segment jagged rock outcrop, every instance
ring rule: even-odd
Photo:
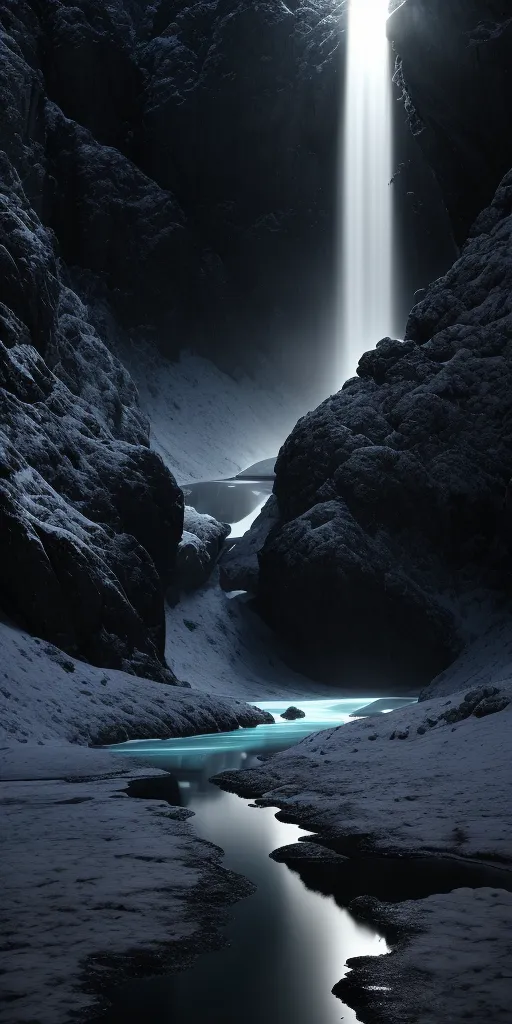
[[[178,548],[173,584],[173,589],[189,591],[198,588],[207,582],[216,564],[220,552],[226,538],[230,534],[231,527],[227,524],[219,522],[211,516],[198,513],[194,508],[185,505],[184,516],[184,529]]]
[[[52,239],[30,207],[17,174],[3,157],[0,238],[2,261],[0,320],[1,555],[2,573],[0,596],[1,606],[35,633],[94,662],[174,682],[164,662],[163,588],[172,571],[183,522],[183,496],[172,476],[148,446],[148,426],[137,405],[136,390],[126,371],[111,355],[87,321],[86,310],[78,297],[61,282]]]
[[[275,490],[280,519],[260,551],[259,603],[267,619],[309,658],[314,668],[334,679],[352,679],[354,670],[373,680],[369,668],[391,680],[401,671],[409,686],[445,665],[462,644],[464,608],[476,588],[507,597],[510,587],[510,528],[506,502],[507,486],[512,474],[512,274],[512,172],[504,178],[491,206],[477,219],[460,257],[446,276],[433,283],[423,300],[411,312],[404,342],[385,339],[359,360],[358,375],[311,413],[301,419],[277,456]]]
[[[442,0],[406,0],[390,18],[388,32],[398,54],[398,80],[403,88],[411,125],[419,143],[439,182],[450,216],[455,238],[460,243],[466,240],[469,228],[480,211],[489,204],[500,181],[512,164],[512,80],[510,74],[510,53],[512,42],[512,10],[506,0],[453,0],[448,4]]]

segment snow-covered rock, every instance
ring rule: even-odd
[[[71,652],[79,653],[93,662],[136,671],[172,682],[174,678],[164,664],[163,586],[171,573],[182,528],[183,497],[174,479],[157,455],[148,449],[148,424],[137,406],[136,390],[126,371],[108,351],[87,320],[84,305],[60,282],[51,238],[28,205],[18,175],[6,167],[1,240],[3,255],[13,266],[32,268],[17,276],[13,285],[4,276],[3,335],[0,345],[0,427],[2,447],[1,519],[2,605],[33,631]]]
[[[223,544],[231,529],[229,524],[220,523],[211,516],[199,513],[193,508],[185,505],[184,516],[184,530],[178,547],[174,577],[174,587],[188,591],[196,589],[204,584],[210,576],[216,563]]]

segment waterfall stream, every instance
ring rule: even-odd
[[[393,330],[393,228],[391,179],[392,175],[392,82],[389,45],[386,34],[389,0],[348,0],[345,100],[341,136],[340,162],[342,181],[339,216],[340,291],[337,325],[339,360],[339,385],[355,372],[360,355]]]

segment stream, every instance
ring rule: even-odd
[[[208,782],[220,770],[244,768],[259,764],[258,757],[289,747],[311,732],[348,722],[355,714],[379,714],[410,702],[407,698],[298,701],[307,717],[289,722],[278,717],[291,702],[257,702],[276,717],[276,724],[231,732],[162,741],[133,741],[110,748],[118,754],[138,755],[143,763],[166,770],[170,777],[136,780],[128,787],[131,796],[159,796],[194,811],[192,822],[198,835],[224,849],[224,866],[250,879],[257,887],[256,892],[230,908],[230,922],[224,932],[230,944],[223,949],[201,955],[192,967],[174,975],[134,981],[119,988],[107,1018],[109,1024],[139,1024],[142,1017],[147,1024],[237,1024],[242,1019],[245,1024],[320,1024],[356,1024],[355,1012],[330,993],[333,986],[346,972],[345,961],[352,956],[381,954],[388,950],[383,936],[355,919],[329,895],[304,884],[298,874],[268,856],[274,850],[309,834],[303,829],[277,820],[274,808],[261,808]]]

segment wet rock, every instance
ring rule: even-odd
[[[289,863],[294,865],[301,864],[316,863],[327,864],[335,866],[340,866],[349,859],[349,858],[335,852],[326,847],[316,843],[305,841],[291,844],[277,849],[271,852],[270,856],[274,860],[281,863]]]
[[[184,516],[184,531],[178,547],[174,580],[176,586],[186,591],[195,589],[203,585],[209,578],[214,568],[223,544],[231,529],[228,524],[221,523],[210,516],[197,513],[195,509],[186,506]]]
[[[291,706],[283,712],[280,717],[287,720],[294,720],[306,717],[305,716],[305,712],[295,706]]]

